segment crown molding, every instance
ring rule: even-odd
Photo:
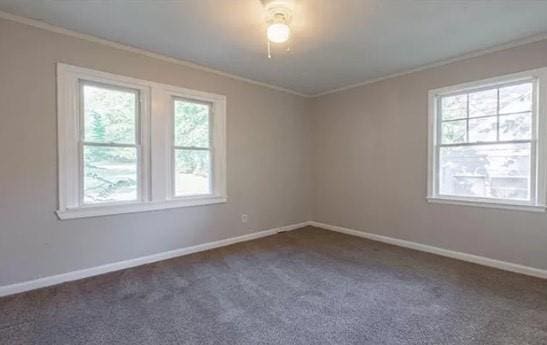
[[[356,88],[390,79],[395,78],[464,60],[485,55],[536,42],[547,40],[547,32],[511,41],[507,43],[496,45],[488,48],[476,50],[471,52],[428,64],[425,64],[415,68],[403,70],[399,72],[328,90],[313,94],[302,93],[294,90],[258,81],[211,68],[192,62],[168,56],[90,35],[81,33],[54,25],[38,20],[20,16],[0,11],[0,18],[57,33],[96,43],[142,55],[168,62],[226,77],[232,79],[267,88],[307,98],[315,98]]]
[[[196,63],[176,58],[135,47],[109,40],[67,29],[38,20],[16,15],[2,11],[0,11],[0,19],[3,19],[34,27],[48,31],[69,36],[76,38],[122,50],[138,54],[179,65],[199,70],[226,77],[232,79],[263,87],[307,98],[313,95],[298,92],[294,90],[258,81],[204,66]]]
[[[421,71],[450,64],[456,62],[485,55],[512,48],[545,40],[547,40],[547,32],[515,40],[487,48],[476,50],[465,54],[459,55],[453,57],[417,67],[380,77],[366,80],[361,82],[321,92],[314,94],[308,97],[315,98],[356,88],[393,78],[399,77]]]

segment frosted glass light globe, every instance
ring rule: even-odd
[[[270,41],[276,43],[282,43],[288,40],[290,35],[290,29],[288,25],[284,23],[276,23],[269,25],[267,29],[267,36]]]

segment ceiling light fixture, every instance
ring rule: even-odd
[[[291,31],[290,24],[294,9],[294,0],[263,0],[266,11],[266,18],[267,28],[266,32],[267,40],[268,58],[271,58],[271,43],[279,44],[288,42],[291,36]],[[287,46],[287,51],[290,51],[290,46]]]
[[[268,40],[275,43],[281,43],[285,42],[289,39],[290,35],[290,28],[287,24],[280,22],[282,23],[275,23],[268,26],[267,33]]]

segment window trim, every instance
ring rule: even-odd
[[[140,203],[144,201],[148,190],[148,176],[146,157],[146,152],[149,146],[146,139],[146,124],[148,123],[149,113],[143,107],[142,90],[123,86],[118,84],[98,82],[94,80],[84,79],[79,78],[77,81],[78,87],[78,109],[79,113],[77,118],[78,124],[78,162],[79,166],[78,177],[78,201],[79,207],[95,207],[100,204],[86,204],[84,198],[84,170],[83,159],[85,146],[122,147],[133,147],[136,149],[137,161],[137,194],[135,200],[108,202],[110,203],[100,203],[101,206],[111,206]],[[107,143],[94,143],[85,140],[85,126],[84,109],[85,105],[84,98],[83,89],[85,85],[89,85],[111,90],[131,91],[136,96],[135,143],[131,144]]]
[[[516,73],[430,90],[428,94],[428,155],[427,188],[426,200],[431,203],[435,203],[493,208],[540,212],[545,212],[546,193],[545,184],[547,163],[546,159],[547,149],[546,105],[547,99],[547,67]],[[527,81],[534,81],[532,125],[531,152],[531,167],[532,171],[531,192],[534,196],[533,202],[523,201],[484,198],[478,197],[463,197],[438,194],[438,175],[437,170],[440,135],[440,126],[441,122],[438,118],[438,109],[440,100],[442,96],[473,92],[500,86],[500,84],[510,84]],[[480,145],[480,143],[474,143],[474,145]]]
[[[208,101],[204,101],[199,99],[184,97],[179,96],[181,95],[171,95],[170,104],[171,109],[170,118],[171,123],[170,128],[171,128],[170,145],[171,149],[170,162],[170,166],[171,176],[169,190],[169,199],[178,200],[190,197],[207,196],[214,195],[215,188],[215,184],[214,151],[214,124],[215,120],[214,115],[214,104]],[[201,150],[209,152],[210,162],[209,181],[210,193],[205,194],[183,195],[176,195],[176,176],[175,172],[176,160],[176,150]],[[175,104],[177,100],[190,102],[192,103],[206,105],[209,109],[208,119],[209,129],[209,135],[208,148],[200,147],[180,146],[175,143],[176,139],[174,122],[175,118]]]
[[[166,194],[165,199],[174,202],[183,202],[186,200],[219,199],[226,198],[226,115],[226,107],[225,96],[215,95],[198,91],[174,87],[166,87],[164,91],[164,98],[168,100],[166,103],[169,109],[165,112],[168,117],[166,118],[169,132],[166,134],[168,151],[167,152],[167,169],[169,173],[169,177],[165,182]],[[210,118],[210,129],[211,175],[211,193],[200,195],[176,196],[174,178],[174,103],[174,99],[185,99],[191,101],[206,103],[211,105]]]
[[[226,100],[225,96],[103,72],[61,63],[57,63],[57,88],[58,162],[58,209],[56,213],[60,219],[68,219],[127,213],[214,204],[227,202],[226,185]],[[81,99],[82,81],[102,85],[106,87],[117,87],[139,91],[139,100],[137,130],[140,134],[136,142],[139,160],[138,165],[140,189],[137,200],[92,204],[84,204],[80,198],[81,194],[79,190],[82,185],[80,157],[82,150],[82,124]],[[169,133],[173,132],[171,119],[170,100],[174,95],[193,100],[200,100],[210,104],[215,108],[212,114],[214,133],[210,132],[214,140],[215,157],[211,161],[216,185],[212,185],[212,194],[173,198],[170,194],[170,180],[173,174],[171,167],[171,142]]]

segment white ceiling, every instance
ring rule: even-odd
[[[475,0],[462,1],[440,0],[298,0],[293,27],[292,51],[276,50],[272,59],[268,60],[266,54],[264,14],[260,0],[185,0],[175,1],[153,0],[113,0],[109,1],[89,0],[0,0],[0,10],[21,16],[37,19],[54,25],[191,62],[232,74],[311,95],[385,76],[511,41],[547,32],[547,1]]]

